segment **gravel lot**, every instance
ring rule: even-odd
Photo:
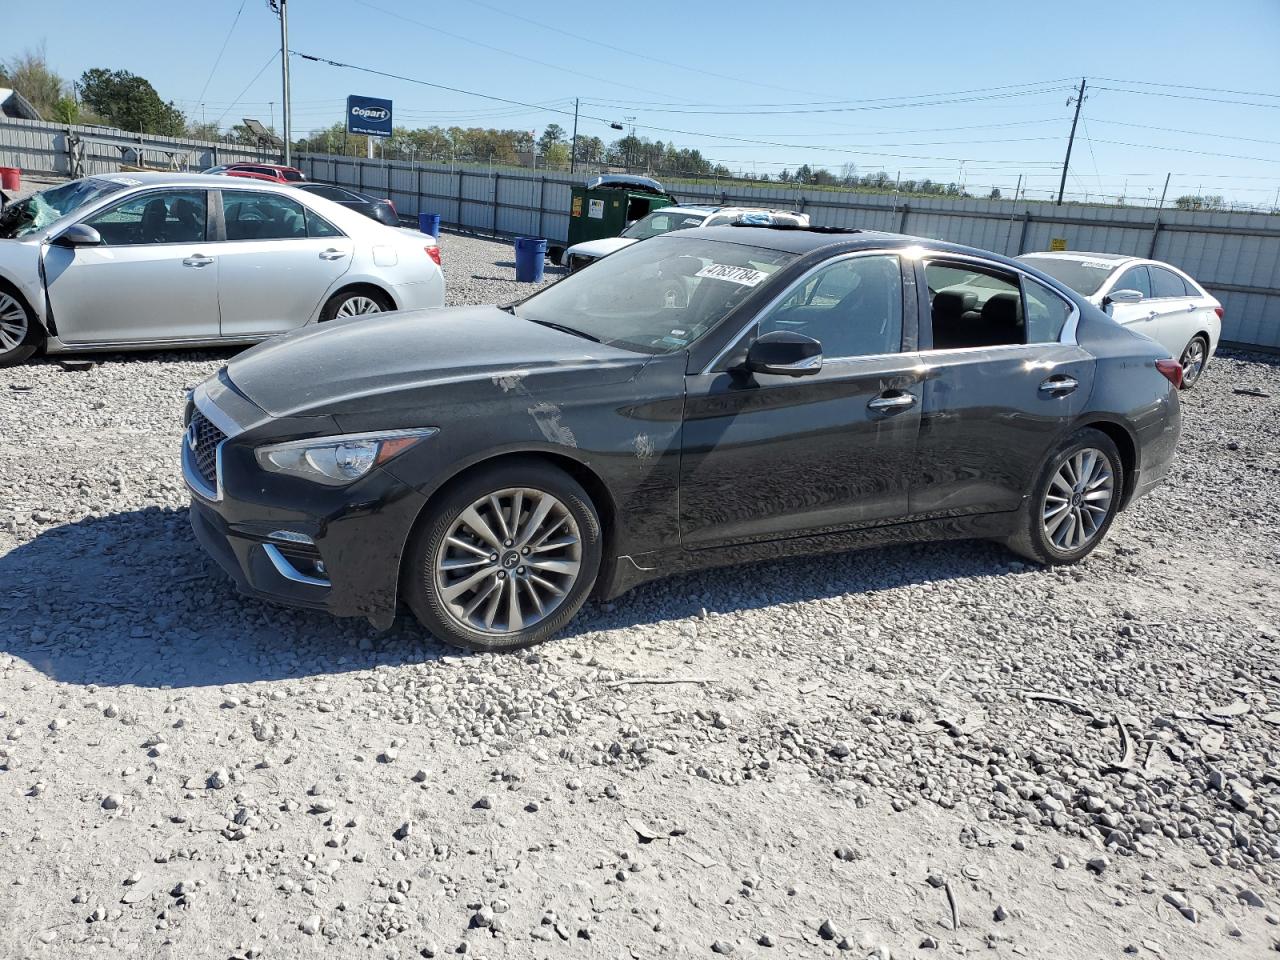
[[[373,957],[954,956],[1244,958],[1273,953],[1280,929],[1280,363],[1241,356],[1220,356],[1184,405],[1184,437],[1173,479],[1120,518],[1103,547],[1076,569],[1036,570],[988,543],[904,547],[680,577],[583,610],[566,637],[518,656],[456,655],[405,622],[391,632],[245,600],[197,548],[189,532],[177,454],[183,393],[230,357],[230,352],[100,357],[88,372],[47,360],[0,374],[0,957]],[[509,245],[449,235],[441,240],[452,302],[499,302],[517,294]]]

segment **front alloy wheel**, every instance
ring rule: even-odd
[[[28,358],[39,348],[41,341],[38,335],[38,328],[30,316],[24,304],[14,296],[0,288],[0,366],[18,363]]]
[[[545,462],[520,457],[482,470],[433,498],[405,556],[404,598],[421,623],[439,639],[468,650],[511,650],[539,642],[559,631],[573,617],[593,587],[601,561],[602,541],[600,521],[589,496],[571,476]]]
[[[468,506],[453,523],[438,552],[435,567],[436,587],[449,615],[463,628],[501,636],[534,626],[557,609],[572,590],[582,569],[582,544],[579,529],[569,509],[552,494],[529,488],[510,488],[491,493]]]

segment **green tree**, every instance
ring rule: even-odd
[[[568,145],[563,143],[553,143],[546,148],[543,154],[546,167],[550,169],[568,168],[570,155],[570,149]]]
[[[564,129],[554,122],[547,125],[538,141],[538,147],[541,153],[546,154],[551,146],[565,143],[567,139]]]
[[[27,49],[23,53],[8,60],[3,67],[7,85],[18,92],[44,117],[53,117],[58,103],[68,92],[62,78],[48,67],[45,49],[43,44],[34,49]]]
[[[993,187],[987,199],[994,200],[998,200],[1002,199],[1002,195],[1000,189],[997,187]]]
[[[49,114],[50,118],[60,123],[69,124],[76,124],[80,122],[80,110],[79,105],[72,97],[64,95],[57,100]]]
[[[221,141],[223,137],[215,123],[207,122],[208,123],[193,124],[189,125],[186,134],[189,138],[198,140],[209,141]]]
[[[163,101],[148,80],[126,71],[110,71],[99,67],[84,72],[80,82],[83,99],[91,108],[109,122],[122,129],[165,136],[180,136],[186,132],[186,122],[184,116],[172,103]]]

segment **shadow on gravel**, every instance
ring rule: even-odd
[[[392,630],[380,635],[364,622],[278,606],[243,597],[195,543],[185,511],[151,507],[52,527],[0,557],[0,578],[5,604],[0,609],[0,649],[23,659],[55,681],[103,686],[200,687],[305,677],[440,659],[460,653],[437,643],[410,618],[402,616]],[[904,546],[766,563],[679,576],[645,585],[608,604],[588,603],[560,639],[712,613],[745,611],[850,594],[862,594],[874,610],[874,593],[913,584],[1009,572],[1012,556],[1001,548],[975,541]]]

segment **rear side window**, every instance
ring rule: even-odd
[[[1026,343],[1051,343],[1059,340],[1071,312],[1071,307],[1066,300],[1043,284],[1029,277],[1023,277],[1026,323]]]
[[[291,182],[299,182],[305,180],[305,177],[297,170],[287,170],[279,171],[285,180]]]
[[[1149,266],[1154,298],[1179,298],[1188,295],[1182,278],[1172,272],[1156,266]]]
[[[355,197],[346,191],[336,187],[326,185],[322,186],[308,187],[306,191],[336,202],[350,202],[356,199]]]
[[[1136,266],[1124,272],[1113,286],[1111,290],[1135,290],[1141,293],[1144,298],[1152,298],[1152,293],[1147,266]]]
[[[304,238],[308,235],[304,206],[292,199],[273,194],[223,190],[222,194],[227,240],[267,240]]]
[[[1026,343],[1021,290],[1016,275],[993,269],[978,269],[968,265],[928,263],[925,270],[930,299],[934,349],[955,349]]]
[[[334,237],[343,235],[339,229],[309,208],[305,209],[306,232],[308,237],[313,238]]]

